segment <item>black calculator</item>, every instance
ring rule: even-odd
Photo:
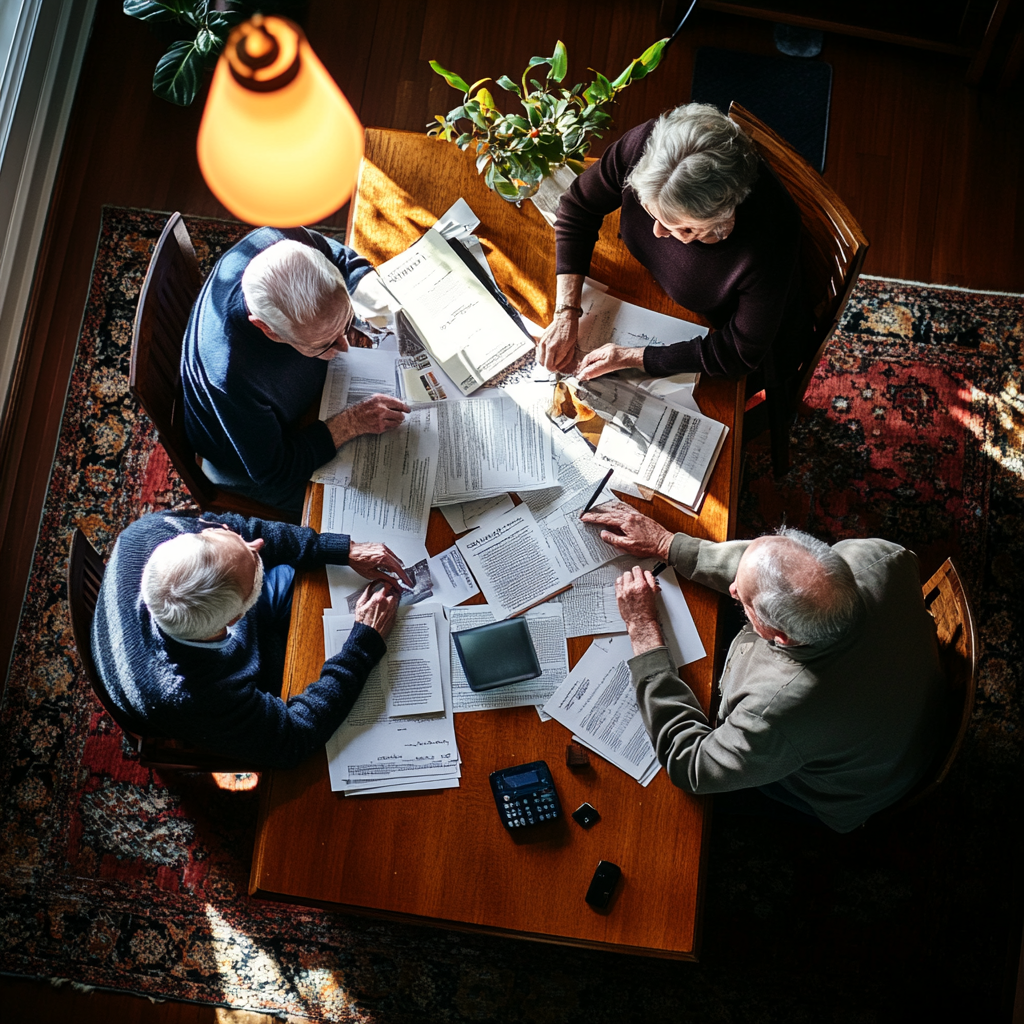
[[[543,760],[507,768],[491,773],[489,779],[500,817],[506,828],[510,830],[521,828],[559,818],[561,814],[561,808],[549,768]]]

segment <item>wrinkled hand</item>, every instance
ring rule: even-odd
[[[608,502],[596,507],[581,517],[584,522],[602,525],[601,540],[639,558],[655,557],[667,562],[673,537],[672,533],[650,518],[622,502]]]
[[[581,380],[589,380],[621,369],[632,368],[643,368],[643,347],[624,347],[609,343],[585,355],[576,369],[576,376]]]
[[[348,565],[360,575],[370,580],[377,580],[393,583],[396,575],[409,586],[413,586],[413,581],[399,559],[386,545],[378,543],[350,543]]]
[[[658,581],[650,572],[635,566],[616,580],[615,589],[619,613],[626,624],[635,655],[665,645],[657,615],[656,597],[660,589]]]
[[[365,400],[340,412],[326,421],[336,448],[353,438],[365,434],[379,434],[396,428],[403,422],[405,414],[411,411],[409,406],[393,396],[381,394],[374,394]]]
[[[536,361],[550,371],[565,372],[573,366],[576,360],[576,346],[579,322],[578,318],[574,313],[558,314],[537,341]]]
[[[387,637],[395,621],[400,599],[400,592],[394,584],[371,583],[363,592],[358,599],[355,610],[355,620],[372,628],[383,638]]]

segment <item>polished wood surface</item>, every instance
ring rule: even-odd
[[[254,893],[540,939],[692,959],[698,948],[702,858],[706,833],[705,804],[673,787],[663,772],[646,789],[597,756],[588,769],[572,771],[564,765],[569,732],[553,721],[542,725],[533,707],[455,716],[463,773],[459,789],[350,799],[330,791],[325,758],[317,755],[296,771],[267,773],[261,781],[262,805],[251,883]],[[468,157],[451,145],[410,133],[370,130],[349,232],[352,244],[377,264],[409,246],[458,196],[464,196],[483,222],[478,230],[499,283],[523,314],[547,324],[553,301],[553,233],[530,203],[518,210],[483,187]],[[499,823],[487,777],[495,769],[539,759],[549,763],[566,815],[585,800],[597,807],[603,820],[586,833],[567,817],[515,836]],[[703,381],[697,394],[704,410],[723,419],[732,429],[711,480],[704,513],[696,520],[664,504],[635,502],[670,527],[721,540],[731,535],[740,436],[741,385]],[[291,697],[317,678],[323,659],[322,611],[330,602],[324,570],[303,575],[295,589],[283,694]],[[617,218],[608,218],[599,243],[592,273],[615,283],[619,293],[667,312],[679,313],[617,239]],[[687,583],[685,590],[709,656],[685,669],[683,674],[707,709],[711,696],[717,628],[718,595]],[[602,858],[620,865],[624,877],[609,913],[596,913],[582,901],[594,870]],[[455,538],[443,517],[433,511],[426,545],[432,555],[448,547]],[[307,522],[319,528],[323,490],[315,486],[307,503]],[[575,663],[589,644],[589,637],[570,640],[570,661]]]

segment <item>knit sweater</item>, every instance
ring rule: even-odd
[[[668,296],[685,308],[706,316],[714,326],[707,336],[662,347],[648,346],[643,354],[646,373],[658,376],[681,372],[702,372],[712,377],[739,378],[762,368],[767,383],[774,384],[791,376],[811,341],[811,318],[799,283],[800,213],[783,185],[763,161],[751,194],[736,209],[735,227],[726,239],[712,244],[695,241],[685,244],[672,237],[656,238],[653,221],[625,180],[642,155],[655,123],[654,119],[629,131],[571,185],[560,201],[556,227],[556,268],[558,274],[587,274],[603,218],[621,206],[620,235],[631,254],[653,274]]]
[[[111,699],[135,732],[177,738],[267,769],[293,767],[323,746],[354,705],[367,677],[387,648],[376,630],[357,623],[341,653],[324,663],[319,680],[286,702],[280,700],[288,624],[273,620],[258,604],[233,626],[224,642],[196,646],[169,637],[158,628],[141,596],[141,577],[151,552],[162,542],[185,532],[197,533],[205,522],[222,522],[247,541],[263,538],[260,554],[267,569],[286,563],[300,569],[348,562],[349,537],[229,514],[197,518],[181,513],[153,513],[132,524],[118,538],[104,575],[92,627],[92,649],[99,673]]]
[[[301,509],[305,486],[314,470],[334,456],[336,449],[327,426],[319,420],[300,428],[297,423],[321,395],[327,371],[327,361],[302,355],[289,345],[273,341],[251,322],[241,286],[243,271],[256,255],[282,239],[292,239],[307,243],[311,235],[318,249],[340,268],[350,292],[370,268],[370,263],[339,242],[302,229],[281,230],[267,227],[255,230],[221,256],[203,286],[188,323],[182,351],[181,374],[184,393],[184,418],[186,433],[195,450],[217,469],[219,482],[266,503],[289,509]]]
[[[857,623],[836,643],[788,647],[769,643],[747,625],[733,641],[721,679],[720,724],[713,728],[690,688],[682,681],[664,646],[645,652],[629,661],[639,705],[658,755],[674,784],[698,796],[777,783],[809,805],[821,820],[837,831],[846,833],[911,790],[932,762],[940,735],[944,696],[934,624],[924,606],[915,555],[898,545],[879,539],[854,539],[833,546],[852,569],[863,605]],[[669,558],[680,575],[726,593],[749,541],[714,543],[676,534]]]

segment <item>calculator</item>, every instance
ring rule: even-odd
[[[490,773],[489,780],[501,820],[507,829],[513,830],[559,818],[561,814],[560,804],[549,768],[545,761],[535,761]]]

